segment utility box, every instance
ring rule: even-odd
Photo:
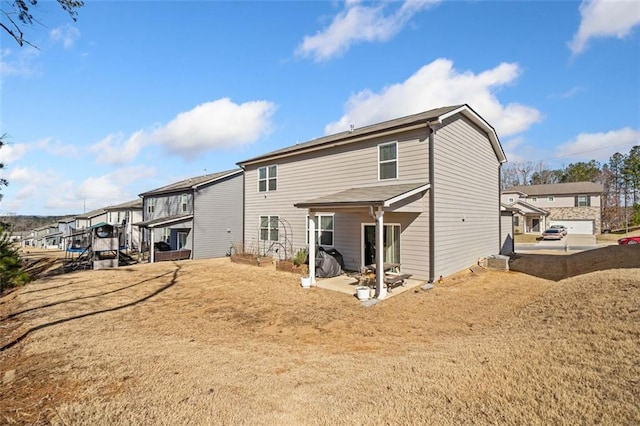
[[[509,269],[509,256],[501,255],[492,255],[487,258],[486,265],[488,269],[508,271]]]

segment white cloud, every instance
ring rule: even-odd
[[[305,57],[313,57],[315,61],[324,61],[344,53],[352,45],[359,42],[387,41],[397,34],[415,14],[441,1],[442,0],[406,0],[399,8],[386,15],[386,7],[393,7],[399,3],[385,2],[369,6],[368,2],[366,6],[357,1],[345,1],[345,9],[336,15],[328,27],[312,36],[306,36],[296,50],[297,55]]]
[[[576,161],[589,161],[593,159],[602,162],[607,162],[610,157],[616,152],[627,153],[633,145],[640,145],[640,130],[635,130],[629,127],[602,133],[584,133],[580,134],[572,140],[559,146],[557,150],[557,154],[555,158],[570,158]]]
[[[5,48],[4,49],[0,48],[0,76],[14,76],[29,77],[37,74],[41,71],[38,66],[34,65],[34,59],[39,55],[40,51],[32,46],[24,46],[15,54],[11,49]]]
[[[45,202],[45,209],[63,210],[80,212],[88,211],[131,200],[138,196],[132,195],[127,191],[127,184],[137,177],[149,175],[153,169],[142,166],[116,170],[101,176],[87,178],[79,183],[72,181],[61,181],[56,184],[57,190],[49,195]],[[133,175],[126,175],[129,171]]]
[[[92,151],[99,154],[96,161],[100,163],[113,164],[124,164],[132,161],[145,146],[160,145],[169,152],[187,159],[191,159],[204,152],[221,148],[232,148],[249,144],[272,131],[271,118],[276,109],[275,104],[267,101],[253,101],[237,104],[226,98],[201,104],[189,111],[178,114],[175,118],[165,125],[158,125],[148,130],[139,130],[127,138],[122,134],[112,134],[91,147]]]
[[[59,175],[53,170],[49,170],[41,171],[32,167],[14,167],[16,168],[3,169],[2,176],[6,178],[11,184],[14,182],[23,186],[27,185],[48,186],[58,179]]]
[[[22,158],[27,151],[27,146],[24,144],[4,144],[0,149],[0,162],[6,165],[14,162]]]
[[[80,31],[76,28],[68,24],[66,25],[55,28],[50,31],[50,37],[54,42],[58,42],[62,43],[65,49],[69,49],[74,46],[75,41],[80,38]]]
[[[346,113],[336,122],[328,124],[325,128],[326,135],[348,130],[351,123],[358,127],[447,105],[468,104],[495,128],[500,137],[516,134],[526,130],[533,124],[542,120],[541,114],[537,109],[516,103],[501,104],[494,93],[498,88],[513,83],[521,73],[517,64],[504,63],[475,75],[472,71],[458,72],[453,67],[453,62],[447,59],[437,59],[419,70],[403,82],[387,86],[377,93],[368,90],[364,90],[352,96],[345,105]]]
[[[276,109],[273,103],[265,101],[254,101],[236,104],[226,97],[215,101],[202,104],[189,111],[180,114],[170,122],[152,132],[151,139],[163,145],[169,152],[174,153],[188,159],[192,158],[203,152],[219,148],[229,148],[246,145],[254,142],[259,138],[271,132],[271,118]]]
[[[100,164],[111,164],[115,165],[128,163],[133,160],[144,146],[149,143],[143,131],[138,131],[126,139],[123,133],[112,134],[107,136],[101,141],[91,146],[90,150],[96,154],[96,162]]]
[[[585,50],[590,39],[600,37],[616,37],[621,39],[629,35],[632,29],[640,23],[640,3],[636,0],[584,0],[580,6],[581,22],[578,30],[569,46],[575,56]]]
[[[54,140],[53,138],[45,138],[38,141],[34,144],[36,148],[47,151],[47,152],[56,156],[67,158],[75,158],[79,157],[79,153],[77,147],[73,145],[66,145],[62,143],[58,140]]]

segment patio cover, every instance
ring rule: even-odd
[[[429,189],[430,185],[427,183],[411,183],[407,184],[383,185],[352,188],[310,200],[295,204],[294,206],[300,208],[306,208],[315,210],[322,209],[331,209],[347,207],[389,207],[398,202]]]
[[[294,206],[300,208],[307,208],[309,213],[309,246],[308,251],[310,260],[316,257],[315,248],[316,211],[336,211],[355,208],[369,208],[369,213],[376,221],[376,246],[383,247],[384,213],[386,209],[393,210],[393,205],[406,200],[413,196],[424,192],[430,188],[430,183],[413,183],[362,187],[352,188],[296,204]],[[386,288],[384,288],[384,250],[377,250],[376,265],[376,297],[382,300],[386,295]],[[315,281],[316,272],[314,262],[309,262],[309,273],[312,285]]]
[[[162,227],[185,221],[191,220],[193,218],[193,214],[185,214],[183,215],[176,215],[164,217],[136,223],[134,225],[141,227],[153,229],[154,228]]]

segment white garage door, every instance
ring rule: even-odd
[[[585,234],[592,235],[594,234],[593,225],[593,221],[567,220],[562,221],[560,220],[555,220],[550,222],[551,225],[564,225],[568,230],[568,234]]]

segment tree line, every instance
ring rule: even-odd
[[[537,162],[518,162],[508,163],[503,166],[501,176],[501,184],[503,189],[514,186],[544,184],[551,184],[588,181],[602,184],[604,189],[601,200],[603,224],[605,228],[614,229],[622,229],[628,226],[640,225],[640,144],[632,147],[627,154],[617,152],[610,157],[608,162],[603,164],[595,160],[573,163],[558,169],[550,169],[543,161]]]

